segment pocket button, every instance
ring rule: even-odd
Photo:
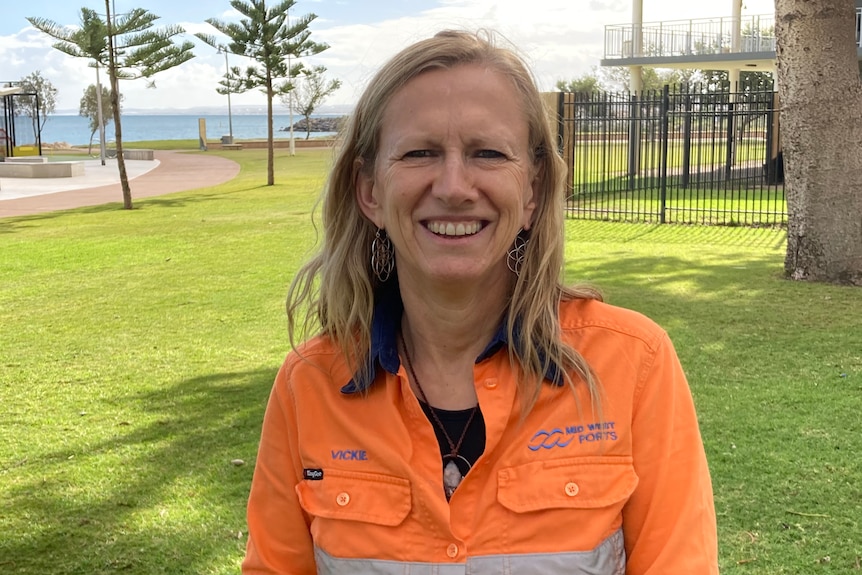
[[[573,482],[566,483],[565,490],[566,494],[571,497],[578,495],[579,491],[579,487],[577,483]]]
[[[448,557],[453,558],[457,557],[459,550],[458,546],[454,544],[450,544],[447,548],[447,553]]]
[[[347,506],[350,501],[350,497],[348,493],[343,492],[336,495],[336,504],[342,507]]]

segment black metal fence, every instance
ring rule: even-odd
[[[634,95],[601,92],[587,93],[559,93],[558,100],[560,143],[569,167],[570,189],[567,200],[567,212],[574,218],[669,223],[763,226],[778,226],[786,224],[786,206],[783,183],[783,163],[779,134],[777,96],[771,91],[713,92],[682,88],[672,90],[666,86],[664,90]]]

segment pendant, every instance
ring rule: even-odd
[[[443,479],[444,490],[447,501],[450,500],[452,495],[463,480],[465,474],[471,467],[470,463],[463,456],[450,454],[443,457],[444,464]],[[462,466],[466,470],[462,475]]]

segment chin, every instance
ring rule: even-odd
[[[473,283],[487,285],[491,282],[498,282],[511,275],[504,262],[500,265],[490,267],[484,262],[459,262],[459,265],[449,265],[444,268],[426,269],[426,280],[436,282],[445,282],[453,284],[468,284]]]

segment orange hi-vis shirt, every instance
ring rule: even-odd
[[[670,340],[662,329],[640,314],[591,300],[576,300],[560,304],[562,338],[582,354],[597,375],[604,393],[600,415],[592,412],[588,391],[579,385],[577,400],[570,387],[545,380],[535,407],[522,419],[514,372],[504,345],[475,363],[475,387],[486,428],[485,450],[447,504],[442,485],[442,460],[435,432],[411,389],[394,347],[386,352],[397,368],[381,369],[364,392],[350,392],[353,375],[336,345],[319,336],[288,356],[275,381],[266,413],[248,508],[249,539],[243,574],[455,574],[714,575],[718,573],[716,524],[710,478],[690,390]]]

